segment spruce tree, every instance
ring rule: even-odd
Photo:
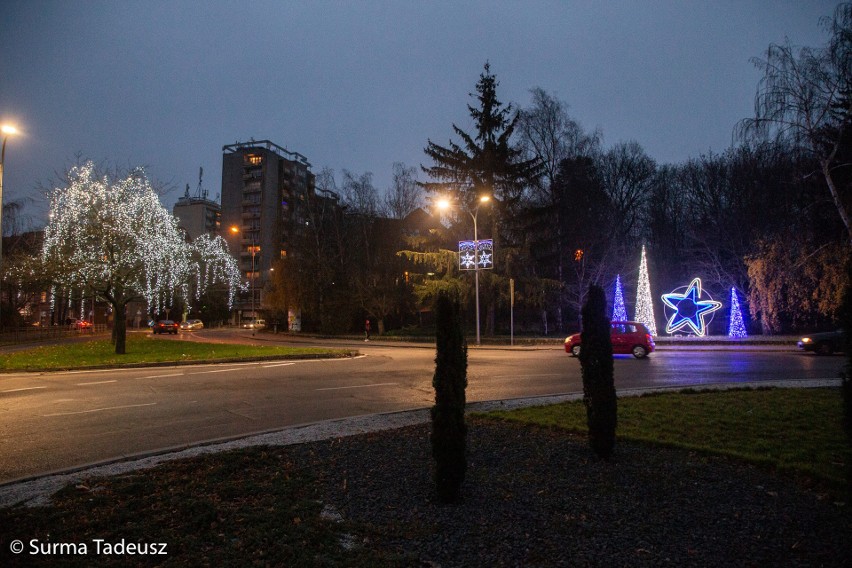
[[[432,409],[432,432],[431,436],[432,452],[435,463],[435,481],[439,500],[446,503],[459,501],[460,489],[466,472],[466,427],[464,419],[466,396],[467,347],[461,324],[458,300],[446,292],[441,292],[436,298],[436,366],[433,381],[435,392],[435,404]]]
[[[614,376],[610,330],[610,322],[607,316],[607,304],[604,290],[600,286],[590,285],[587,300],[582,309],[582,322],[580,359],[584,393],[584,402],[587,412],[590,446],[597,455],[605,459],[609,458],[614,448],[617,417],[617,402],[614,384]]]
[[[453,123],[452,129],[462,140],[461,145],[451,141],[448,147],[439,145],[429,140],[424,152],[432,159],[434,166],[421,168],[435,181],[422,184],[429,193],[451,191],[465,209],[473,209],[481,195],[493,196],[500,204],[511,204],[517,201],[525,188],[541,176],[544,170],[543,164],[539,158],[525,160],[521,148],[509,144],[520,116],[511,104],[505,106],[496,98],[498,82],[487,62],[476,86],[476,94],[470,94],[478,100],[478,107],[468,105],[468,110],[476,128],[475,134],[468,134]]]

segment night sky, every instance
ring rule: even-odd
[[[521,107],[530,105],[530,88],[539,87],[569,104],[569,114],[588,130],[601,128],[605,148],[620,141],[635,140],[659,163],[681,162],[709,151],[722,152],[732,143],[732,130],[739,119],[751,116],[759,73],[749,59],[764,54],[769,44],[789,38],[796,45],[820,46],[827,40],[818,19],[832,14],[837,3],[815,0],[617,1],[349,1],[71,1],[4,0],[0,15],[0,120],[15,124],[24,134],[8,140],[3,201],[39,196],[39,187],[50,186],[79,156],[118,167],[146,166],[151,178],[174,189],[162,198],[169,209],[188,183],[194,193],[200,166],[204,168],[204,188],[215,198],[221,187],[221,146],[239,141],[267,139],[307,157],[316,173],[324,166],[356,173],[371,172],[380,191],[390,185],[392,164],[430,165],[422,151],[429,139],[445,146],[453,136],[451,124],[473,131],[467,105],[486,60],[499,81],[498,98]],[[45,204],[29,206],[34,227],[42,226]]]

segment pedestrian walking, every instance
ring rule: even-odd
[[[365,320],[365,329],[364,327],[365,335],[365,342],[369,341],[370,339],[371,326],[369,318]]]

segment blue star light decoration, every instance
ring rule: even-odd
[[[722,303],[714,300],[701,300],[702,291],[700,278],[694,278],[683,294],[674,292],[662,295],[663,302],[674,311],[667,323],[666,332],[670,334],[682,330],[692,333],[698,336],[704,336],[706,332],[706,324],[705,317],[711,314],[722,307]]]

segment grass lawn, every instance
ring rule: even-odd
[[[781,470],[789,471],[837,487],[842,487],[852,454],[842,428],[842,400],[839,389],[759,389],[755,390],[698,391],[619,398],[618,403],[617,440],[634,440],[729,456]],[[487,417],[535,424],[587,434],[586,413],[582,400],[555,405],[487,413]]]
[[[322,491],[312,472],[294,462],[285,451],[264,446],[166,463],[154,469],[134,472],[111,478],[90,480],[58,492],[50,506],[0,508],[0,540],[6,548],[11,538],[35,538],[39,547],[55,543],[87,543],[89,556],[11,554],[0,549],[3,565],[89,566],[95,558],[99,565],[150,565],[164,562],[170,566],[402,566],[403,560],[371,547],[345,548],[346,533],[370,534],[370,527],[333,522],[322,516]],[[771,389],[672,394],[619,399],[619,438],[684,447],[692,451],[725,454],[771,467],[799,472],[832,484],[840,481],[851,453],[841,428],[842,409],[838,389]],[[584,432],[585,410],[581,402],[482,415],[489,419],[541,424],[556,429]],[[93,556],[94,538],[110,543],[168,542],[168,557]],[[26,551],[32,550],[30,540],[24,541]]]
[[[116,355],[109,339],[85,341],[48,346],[35,347],[31,349],[5,354],[0,359],[0,371],[64,370],[103,366],[107,367],[151,363],[207,361],[236,361],[267,358],[345,357],[354,355],[353,350],[298,347],[245,345],[172,340],[148,336],[128,335],[125,355]]]

